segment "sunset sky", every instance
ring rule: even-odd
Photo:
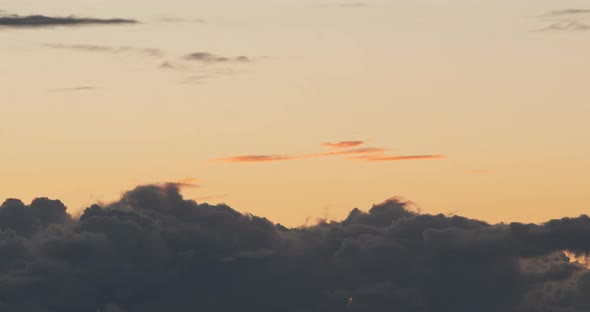
[[[590,45],[590,7],[587,0],[416,1],[368,0],[363,2],[307,0],[196,1],[2,0],[0,4],[0,117],[0,201],[16,197],[28,202],[36,197],[60,198],[74,215],[96,202],[110,202],[138,184],[178,182],[185,197],[201,202],[223,202],[240,211],[261,215],[291,227],[316,222],[317,218],[341,220],[355,207],[365,208],[399,195],[426,213],[458,214],[491,222],[512,221],[534,222],[586,213],[590,204],[590,98],[588,84]]]

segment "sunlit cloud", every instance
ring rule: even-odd
[[[321,145],[322,147],[333,148],[347,148],[359,146],[365,143],[364,141],[341,141],[339,142],[332,143],[330,142],[322,143]]]
[[[379,155],[377,156],[368,155],[364,156],[351,157],[350,159],[365,160],[365,161],[374,162],[400,161],[411,160],[426,160],[443,159],[448,157],[445,155],[409,155],[395,156]]]
[[[357,155],[344,159],[352,159],[370,161],[389,161],[438,159],[447,157],[443,155],[421,155],[399,156],[389,156],[382,153],[389,151],[389,149],[377,147],[369,147],[346,149],[339,149],[349,146],[357,146],[363,144],[363,141],[344,141],[336,143],[321,143],[322,146],[336,149],[328,152],[313,153],[287,154],[265,154],[243,155],[216,159],[214,160],[229,163],[249,163],[276,162],[303,159],[331,157],[334,156],[344,156]]]
[[[171,183],[179,187],[199,187],[199,185],[197,184],[200,180],[196,178],[184,178]]]

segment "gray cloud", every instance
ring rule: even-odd
[[[205,19],[191,18],[171,17],[162,17],[158,19],[160,22],[169,23],[199,23],[197,24],[205,23]]]
[[[590,9],[565,9],[561,10],[554,10],[542,15],[542,17],[559,17],[577,15],[584,14],[588,14],[590,13]]]
[[[29,27],[42,27],[65,26],[103,25],[132,24],[140,23],[137,20],[116,18],[110,19],[91,18],[71,16],[63,17],[53,17],[41,15],[29,15],[25,16],[17,15],[6,15],[2,14],[0,17],[0,27],[26,28]]]
[[[257,216],[240,213],[223,204],[214,206],[185,199],[180,195],[177,182],[164,185],[141,186],[126,193],[116,202],[88,207],[79,219],[71,218],[60,201],[41,198],[27,205],[16,199],[6,200],[0,210],[0,311],[75,312],[243,311],[334,312],[348,311],[461,312],[512,312],[551,311],[585,312],[590,309],[590,272],[586,266],[573,260],[574,256],[582,257],[590,252],[590,217],[556,219],[542,224],[493,224],[457,216],[421,214],[399,200],[390,200],[374,206],[367,212],[354,208],[342,222],[322,222],[312,226],[288,228]]]
[[[544,27],[537,30],[542,32],[551,31],[583,31],[590,30],[590,24],[583,21],[590,19],[590,9],[565,9],[561,10],[554,10],[539,16],[540,21],[546,22],[549,24]]]
[[[248,63],[253,61],[252,59],[246,56],[229,57],[221,56],[206,52],[195,52],[186,55],[182,57],[183,60],[190,61],[194,61],[207,64],[230,63]]]
[[[141,54],[154,57],[161,57],[164,53],[160,49],[150,48],[140,48],[124,46],[116,47],[100,45],[78,44],[65,44],[47,43],[42,45],[45,47],[56,49],[70,50],[90,52],[115,53],[134,53]]]

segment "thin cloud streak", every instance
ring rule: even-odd
[[[408,155],[406,156],[366,156],[352,157],[351,159],[363,160],[371,162],[379,162],[394,161],[417,160],[428,160],[443,159],[448,157],[445,155]]]
[[[362,141],[342,141],[333,143],[329,142],[326,142],[321,144],[322,147],[331,148],[347,148],[359,146],[364,144],[366,142]]]
[[[140,48],[124,46],[116,47],[100,45],[80,44],[67,44],[47,43],[42,45],[45,47],[55,49],[69,50],[90,52],[107,53],[134,53],[141,54],[153,57],[161,57],[164,53],[160,49],[150,48]]]
[[[79,87],[62,88],[52,89],[48,91],[53,92],[68,92],[85,91],[94,90],[98,89],[98,87],[88,86],[81,86]]]
[[[140,23],[136,20],[130,19],[115,18],[109,19],[91,18],[71,16],[63,17],[53,17],[41,15],[30,15],[26,16],[14,15],[0,15],[0,27],[21,28],[39,28],[44,27],[67,26],[101,25],[133,24]]]

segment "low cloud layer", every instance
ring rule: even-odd
[[[367,213],[355,208],[341,222],[322,222],[314,226],[287,228],[260,217],[240,213],[225,205],[200,204],[182,197],[176,183],[157,186],[141,186],[126,193],[115,203],[89,206],[78,220],[70,217],[61,201],[40,198],[27,205],[16,199],[6,200],[0,207],[0,310],[19,312],[86,312],[235,311],[286,312],[306,311],[338,312],[345,311],[464,312],[511,312],[552,311],[584,312],[590,310],[590,272],[585,265],[573,259],[583,259],[590,250],[590,218],[585,216],[552,220],[542,224],[493,224],[457,216],[419,214],[402,201],[392,200],[373,206]]]
[[[71,16],[63,17],[55,17],[40,15],[28,15],[24,16],[18,15],[7,15],[0,13],[0,27],[25,28],[38,28],[43,27],[66,26],[102,25],[133,24],[139,23],[138,21],[131,19],[114,18],[110,19],[106,19],[82,17]]]

